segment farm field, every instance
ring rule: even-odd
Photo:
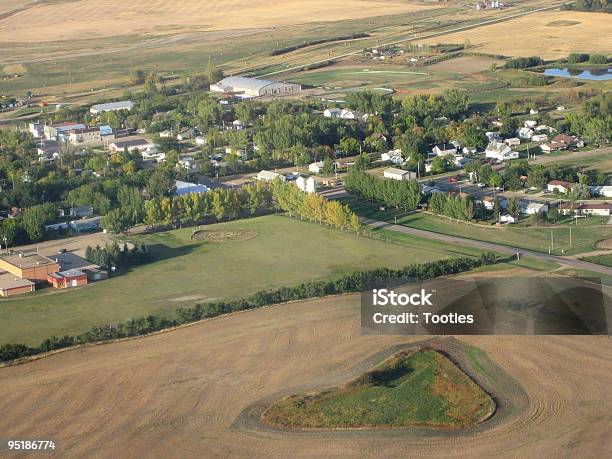
[[[284,395],[335,386],[351,380],[399,346],[424,340],[419,336],[361,336],[358,294],[276,306],[212,320],[178,330],[139,339],[67,351],[26,364],[0,369],[0,384],[4,391],[0,403],[0,429],[7,437],[54,437],[65,455],[72,457],[125,457],[143,454],[158,457],[202,457],[202,450],[210,457],[313,457],[322,455],[340,457],[404,457],[407,451],[416,456],[452,455],[478,457],[602,457],[610,449],[612,364],[612,343],[608,337],[586,336],[527,336],[461,337],[458,343],[467,343],[470,357],[486,374],[488,366],[481,366],[485,356],[516,380],[524,390],[508,394],[514,401],[526,395],[526,405],[509,414],[508,418],[487,428],[462,434],[376,431],[344,432],[323,431],[300,434],[262,429],[242,421],[241,414],[259,400],[276,400]]]
[[[129,240],[142,240],[148,244],[155,261],[135,268],[131,272],[75,290],[60,292],[44,289],[31,296],[0,300],[0,343],[21,342],[36,344],[48,336],[81,333],[96,325],[111,324],[150,314],[167,315],[182,306],[192,306],[196,303],[243,296],[262,290],[295,285],[304,281],[334,277],[350,271],[382,267],[401,267],[409,264],[480,253],[474,249],[449,247],[437,242],[418,238],[403,239],[398,243],[389,243],[329,229],[325,227],[278,216],[269,216],[252,219],[207,226],[206,231],[241,230],[255,232],[256,236],[248,240],[208,243],[202,240],[190,240],[192,228],[133,237]]]
[[[565,57],[573,52],[600,53],[609,53],[612,48],[612,38],[609,32],[609,18],[607,14],[569,11],[547,11],[515,19],[508,22],[489,25],[472,30],[454,33],[444,36],[444,43],[464,43],[467,39],[477,52],[516,57],[533,56],[539,56],[545,59],[554,59]],[[434,44],[441,41],[437,38],[426,40],[426,43]]]
[[[361,18],[385,14],[403,13],[435,8],[431,5],[396,1],[366,0],[332,1],[315,0],[263,1],[234,0],[226,3],[215,3],[208,0],[140,1],[121,2],[116,0],[70,0],[62,2],[37,3],[0,21],[0,43],[46,42],[66,41],[81,38],[85,36],[99,38],[136,34],[161,35],[183,32],[266,28],[321,21],[327,19],[337,20]],[[69,15],[56,15],[58,4],[64,3],[71,10]]]

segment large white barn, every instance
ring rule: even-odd
[[[301,91],[301,85],[297,84],[266,80],[235,76],[225,78],[217,83],[210,86],[210,90],[214,92],[231,93],[243,94],[247,96],[255,97],[268,96],[277,96],[294,94]]]

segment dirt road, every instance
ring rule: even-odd
[[[485,350],[493,361],[521,383],[528,398],[528,408],[504,423],[468,436],[424,435],[412,433],[368,432],[287,433],[262,431],[236,426],[235,421],[243,410],[257,401],[280,392],[301,392],[304,388],[335,385],[352,377],[359,369],[359,363],[398,344],[413,342],[423,337],[360,336],[358,296],[345,296],[279,306],[248,312],[141,339],[69,351],[23,365],[0,369],[0,431],[3,437],[54,438],[58,441],[60,457],[302,457],[393,457],[419,456],[438,457],[602,457],[612,449],[612,394],[612,341],[607,337],[473,337],[461,339]]]

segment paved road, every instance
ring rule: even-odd
[[[539,259],[558,263],[578,269],[587,270],[610,276],[612,276],[612,268],[584,261],[567,258],[504,245],[454,236],[438,233],[371,219],[362,218],[362,222],[366,225],[377,228],[405,233],[456,244],[472,246],[501,253],[512,254],[520,253],[520,257],[527,256]]]

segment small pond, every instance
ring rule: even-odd
[[[581,79],[588,80],[608,80],[612,79],[612,68],[590,69],[555,68],[549,68],[544,70],[544,74],[549,76]]]

